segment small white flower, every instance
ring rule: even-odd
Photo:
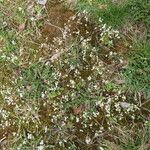
[[[70,80],[70,83],[73,85],[75,85],[75,81],[74,80]]]
[[[31,17],[30,20],[33,21],[36,19],[33,17]]]
[[[7,22],[5,20],[3,23],[3,26],[7,26]]]
[[[99,150],[104,150],[104,148],[103,147],[99,147]]]
[[[45,5],[47,2],[47,0],[37,0],[37,3],[43,5]]]
[[[12,136],[16,136],[16,132],[11,133],[14,135]]]
[[[96,131],[94,135],[95,138],[99,136],[99,135]]]
[[[48,130],[47,126],[44,128],[45,132],[45,134]]]
[[[59,142],[60,147],[63,143],[62,141],[59,141]]]
[[[26,144],[27,141],[25,140],[24,139],[23,144]]]
[[[83,132],[85,132],[81,129],[78,131]]]
[[[123,61],[124,60],[120,59],[120,63],[123,63]]]
[[[77,116],[76,118],[76,122],[79,122],[79,118]]]
[[[13,40],[10,42],[14,45],[16,45],[16,42]]]
[[[19,9],[17,10],[22,11],[22,8],[20,7],[17,8]]]
[[[124,99],[125,101],[126,97],[125,94],[124,96],[123,94],[122,99]]]
[[[111,57],[113,54],[112,50],[109,54]]]
[[[19,94],[21,98],[23,97],[23,93],[21,93]]]
[[[88,136],[87,135],[85,140],[86,144],[90,144],[91,140],[92,139]]]
[[[40,145],[43,145],[44,143],[43,139],[42,141],[41,139]]]
[[[101,101],[97,101],[96,104],[96,106],[99,106],[101,103]]]
[[[43,92],[41,96],[43,99],[45,96],[45,94]]]
[[[102,18],[99,18],[99,22],[102,23],[103,22]]]
[[[32,139],[32,134],[30,134],[28,133],[27,137],[28,139]]]
[[[89,81],[92,79],[90,75],[88,78]]]
[[[36,148],[39,150],[44,150],[44,145],[41,145]]]

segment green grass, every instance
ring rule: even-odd
[[[86,0],[80,0],[82,1],[78,1],[77,10],[81,11],[86,10],[91,16],[95,18],[94,20],[97,20],[98,23],[99,18],[102,18],[103,22],[115,28],[119,28],[128,22],[138,22],[143,23],[147,25],[149,25],[150,21],[149,12],[150,5],[148,2],[148,0],[138,0],[140,1],[132,0],[126,0],[119,2],[121,3],[117,2],[115,3],[110,0],[96,0],[90,3]]]
[[[133,91],[139,92],[143,92],[146,97],[149,98],[150,98],[150,45],[147,41],[147,43],[142,43],[138,44],[132,48],[133,50],[133,52],[129,58],[129,64],[124,74],[126,79],[126,83],[127,87]]]
[[[135,0],[133,0],[129,3],[130,13],[130,14],[133,20],[138,23],[143,23],[148,26],[150,25],[150,14],[149,16],[150,12],[150,4],[149,0],[137,0],[139,1]]]

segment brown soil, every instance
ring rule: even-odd
[[[48,18],[49,22],[45,23],[45,25],[43,29],[42,30],[42,36],[44,37],[48,37],[50,42],[54,37],[58,37],[63,35],[62,34],[60,30],[60,29],[64,28],[64,24],[68,21],[70,17],[74,15],[74,12],[71,10],[64,8],[65,7],[61,4],[53,5],[48,5],[48,3],[46,9],[47,7]]]
[[[48,38],[48,41],[51,42],[53,41],[54,37],[62,37],[61,29],[64,29],[66,25],[68,27],[69,27],[69,34],[74,37],[77,37],[78,35],[79,34],[86,39],[90,37],[91,37],[91,42],[94,46],[97,42],[96,36],[100,33],[95,30],[96,25],[93,23],[91,23],[83,17],[79,22],[78,18],[79,20],[79,17],[74,18],[76,19],[71,19],[71,17],[76,16],[75,12],[72,10],[68,8],[65,8],[63,4],[59,3],[54,5],[48,3],[46,9],[47,7],[48,19],[47,17],[48,22],[45,21],[45,23],[44,28],[43,28],[41,33],[43,38]],[[97,29],[99,30],[98,27]],[[78,32],[80,33],[77,33]]]

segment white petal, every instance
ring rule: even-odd
[[[37,0],[37,3],[43,5],[45,5],[47,2],[47,0]]]
[[[90,144],[91,140],[92,139],[88,136],[86,136],[85,142],[88,144]]]

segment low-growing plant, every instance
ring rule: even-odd
[[[142,43],[144,44],[139,44],[134,47],[133,48],[132,54],[130,55],[128,67],[127,67],[125,72],[124,74],[126,81],[126,85],[133,91],[140,92],[144,93],[145,97],[150,97],[150,51],[149,53],[150,48],[150,44],[148,43]]]
[[[131,2],[129,4],[130,11],[131,17],[134,20],[139,23],[141,23],[141,22],[146,24],[148,27],[150,24],[150,14],[149,16],[150,10],[150,4],[148,0],[137,0],[139,1],[135,0],[131,0]]]
[[[84,0],[85,1],[79,1],[78,6],[77,4],[77,9],[82,10],[87,10],[91,16],[95,18],[97,21],[97,23],[100,17],[104,22],[110,26],[117,27],[119,27],[124,24],[127,18],[128,14],[128,6],[126,1],[124,1],[120,4],[115,3],[110,0],[105,1],[97,0],[90,3],[88,1]]]

